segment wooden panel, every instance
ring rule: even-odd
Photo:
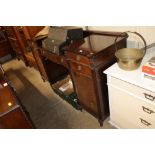
[[[30,26],[28,27],[31,38],[32,38],[40,31],[45,27],[43,26]]]
[[[82,75],[78,72],[74,72],[73,70],[72,74],[73,78],[73,82],[74,82],[77,95],[81,105],[87,110],[94,115],[97,115],[98,114],[97,99],[96,101],[95,89],[93,85],[92,78],[90,78],[86,76]]]
[[[66,59],[64,55],[60,56],[56,54],[49,52],[48,52],[44,50],[42,52],[42,56],[43,56],[47,59],[52,61],[56,63],[64,66],[68,68],[68,65]]]
[[[49,60],[44,60],[45,69],[48,76],[49,83],[50,81],[52,84],[60,80],[62,80],[62,78],[64,78],[67,74],[68,76],[69,72],[67,68],[62,65],[57,64]]]
[[[0,57],[2,57],[12,53],[12,49],[11,49],[8,41],[7,41],[2,42],[1,40],[0,45]]]
[[[12,54],[13,51],[12,50],[10,45],[8,41],[8,39],[5,32],[4,27],[0,27],[0,57],[7,56],[5,55]]]
[[[29,117],[28,114],[26,116],[26,111],[23,111],[22,106],[15,93],[13,89],[11,88],[7,79],[3,73],[2,68],[0,68],[0,128],[8,129],[13,128],[17,128],[15,129],[22,128],[33,128],[32,122],[31,122]],[[7,83],[9,85],[6,85],[6,81]]]
[[[0,115],[10,110],[14,107],[18,105],[17,104],[16,102],[17,102],[13,95],[13,94],[10,89],[9,86],[7,86],[5,87],[0,89],[0,95],[1,93],[0,98]]]
[[[76,61],[81,63],[88,64],[89,66],[90,62],[90,61],[87,57],[80,55],[77,54],[72,52],[68,52],[67,55],[68,59],[71,60]]]
[[[86,76],[91,77],[92,76],[90,67],[86,66],[87,65],[82,65],[78,63],[72,62],[71,60],[70,65],[71,69],[75,72],[79,72],[79,74],[82,74]]]
[[[31,124],[26,117],[26,115],[22,112],[22,108],[21,110],[20,107],[17,108],[11,111],[7,114],[2,117],[0,117],[0,128],[5,129],[29,129],[33,128]]]

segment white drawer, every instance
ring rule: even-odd
[[[152,92],[150,91],[137,86],[126,82],[113,77],[109,77],[108,80],[108,84],[118,86],[118,87],[127,91],[130,93],[131,93],[135,96],[139,97],[153,104],[155,104],[155,92]]]
[[[153,113],[150,114],[150,110],[147,110],[149,109],[154,110],[155,108],[154,106],[144,101],[134,97],[127,93],[121,90],[116,87],[112,86],[108,86],[109,91],[110,107],[110,121],[117,125],[121,128],[155,128],[155,114]],[[144,107],[148,109],[146,110],[144,111],[142,106],[146,106]]]

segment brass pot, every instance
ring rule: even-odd
[[[144,38],[138,33],[137,32],[133,32],[127,31],[128,32],[136,34],[143,40],[145,47],[143,49],[129,48],[125,48],[117,50],[117,46],[116,49],[115,55],[118,63],[118,65],[121,69],[126,70],[128,71],[137,69],[140,65],[143,58],[146,52],[146,42]],[[116,46],[116,41],[118,37],[115,40],[115,44]]]

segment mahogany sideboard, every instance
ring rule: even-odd
[[[103,75],[102,72],[109,67],[116,61],[114,56],[115,50],[115,46],[114,41],[117,35],[119,38],[116,44],[118,49],[126,47],[126,40],[128,36],[124,32],[124,34],[117,32],[110,32],[88,31],[83,31],[84,39],[77,41],[73,41],[70,45],[66,47],[65,55],[58,55],[40,48],[38,53],[37,45],[34,52],[37,56],[40,68],[42,68],[41,73],[44,78],[49,81],[51,85],[55,83],[67,75],[70,75],[73,83],[74,90],[77,96],[79,105],[80,105],[87,111],[98,119],[101,125],[103,125],[103,121],[106,119],[109,114],[108,90],[106,83],[106,75]]]

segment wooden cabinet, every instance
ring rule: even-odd
[[[115,62],[115,58],[114,55],[115,51],[114,44],[114,40],[118,34],[116,33],[110,33],[108,34],[100,32],[101,33],[95,32],[86,32],[86,36],[83,43],[77,47],[73,47],[76,46],[77,42],[73,43],[68,49],[67,54],[66,53],[70,67],[70,69],[74,85],[76,94],[77,94],[80,105],[86,110],[98,119],[101,125],[105,119],[109,114],[109,109],[108,96],[106,82],[106,78],[102,76],[102,71],[109,67],[109,66]],[[120,39],[117,43],[118,48],[121,48],[126,47],[126,36],[120,36]]]
[[[113,32],[109,33],[105,32],[84,31],[84,40],[74,41],[66,48],[65,54],[60,56],[50,52],[46,51],[42,51],[42,60],[50,83],[54,82],[53,80],[54,78],[56,83],[59,79],[58,77],[61,76],[61,78],[66,74],[70,74],[73,83],[74,89],[78,99],[78,103],[87,111],[98,119],[101,125],[105,119],[109,114],[109,109],[108,96],[106,82],[106,76],[107,75],[103,76],[102,71],[109,67],[109,66],[115,62],[115,58],[114,54],[115,52],[114,39],[119,35],[119,40],[117,43],[117,48],[121,48],[126,47],[126,40],[127,36],[126,34],[120,35],[120,33]],[[58,76],[56,78],[56,72]],[[58,70],[58,66],[60,67]]]
[[[142,77],[141,68],[144,63],[153,56],[154,56],[154,51],[150,52],[151,51],[148,51],[139,69],[132,71],[126,71],[122,70],[115,64],[106,70],[105,73],[107,74],[108,82],[109,97],[110,111],[110,120],[111,124],[112,124],[118,128],[123,128],[130,129],[128,128],[141,129],[154,129],[155,127],[155,88],[154,81],[145,79]]]
[[[85,57],[78,55],[75,54],[78,60],[75,61],[74,56],[72,60],[73,53],[72,55],[72,52],[70,57],[70,53],[68,53],[70,68],[73,81],[75,86],[75,90],[78,97],[78,99],[81,105],[91,113],[96,116],[98,115],[98,107],[95,89],[95,82],[93,78],[93,69],[91,69],[91,66],[87,64],[88,61],[89,63],[89,59],[86,57]],[[85,65],[84,62],[86,62],[86,63]],[[81,58],[81,62],[80,60]],[[85,60],[87,61],[84,61]]]
[[[25,111],[15,93],[13,89],[9,84],[10,83],[6,78],[3,72],[0,67],[0,128],[3,129],[24,129],[33,128],[32,122],[31,122],[27,112]]]

